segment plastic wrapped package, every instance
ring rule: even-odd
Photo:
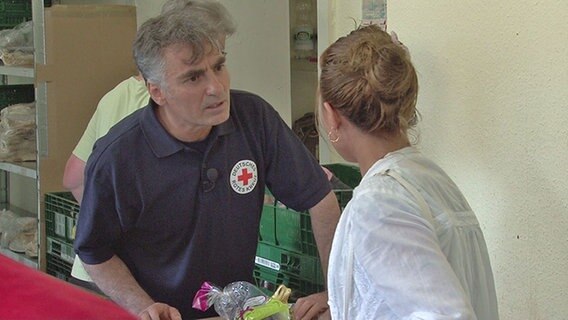
[[[0,161],[32,161],[36,160],[36,141],[35,108],[35,103],[28,103],[24,104],[17,104],[6,107],[0,111]]]
[[[33,48],[11,48],[9,49],[2,49],[0,54],[1,54],[0,58],[4,63],[4,65],[9,66],[33,66],[34,62]]]
[[[9,129],[14,127],[27,126],[35,126],[35,103],[22,103],[20,104],[14,104],[5,108],[0,111],[0,128],[5,129]]]
[[[14,251],[23,253],[28,251],[30,256],[37,255],[37,219],[32,217],[21,217],[9,210],[4,209],[0,213],[0,247],[4,248],[8,248]]]
[[[16,238],[14,242],[11,245],[10,249],[15,251],[14,247],[21,248],[27,257],[36,258],[38,257],[38,233],[36,228],[32,233],[23,234],[23,239]]]
[[[193,304],[193,308],[204,311],[213,306],[215,310],[223,319],[232,320],[290,320],[290,315],[287,300],[289,293],[285,296],[286,300],[280,299],[283,295],[275,296],[269,298],[259,289],[251,283],[243,281],[237,281],[229,284],[222,289],[205,281],[201,288],[194,297]]]
[[[32,24],[31,20],[20,24],[12,29],[0,30],[0,57],[5,65],[33,65],[34,59],[33,55],[34,49]]]
[[[13,225],[13,221],[17,218],[17,215],[11,211],[3,209],[0,213],[0,247],[7,248],[9,243],[12,239],[13,235],[10,234],[10,231]]]

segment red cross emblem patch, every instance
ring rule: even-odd
[[[241,160],[235,164],[231,171],[230,178],[230,185],[234,191],[240,194],[245,194],[251,192],[255,187],[258,181],[258,176],[256,164],[250,160]]]

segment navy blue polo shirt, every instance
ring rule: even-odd
[[[226,122],[213,128],[204,147],[197,148],[173,138],[160,124],[155,114],[157,106],[153,102],[124,119],[112,128],[107,135],[97,141],[86,166],[84,193],[78,223],[75,249],[81,260],[88,264],[103,263],[116,254],[123,260],[139,283],[154,300],[167,303],[179,309],[184,319],[198,318],[215,314],[201,312],[191,308],[192,299],[203,282],[207,281],[223,286],[234,281],[253,281],[252,274],[265,186],[269,187],[280,201],[297,210],[306,210],[314,206],[330,192],[330,185],[319,165],[300,141],[268,103],[256,95],[240,91],[231,91],[230,117]]]

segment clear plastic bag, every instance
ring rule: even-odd
[[[193,302],[193,308],[204,311],[213,306],[215,310],[223,319],[232,320],[259,320],[263,319],[280,320],[290,320],[289,309],[286,303],[280,300],[268,297],[259,289],[250,283],[243,281],[237,281],[229,284],[222,289],[205,281],[195,296]]]
[[[33,55],[34,49],[33,38],[32,21],[27,21],[18,25],[12,29],[0,30],[0,57],[5,65],[33,65]]]
[[[35,103],[27,103],[25,104],[17,104],[6,107],[0,111],[0,161],[31,161],[36,160],[36,141],[35,108]]]
[[[34,242],[37,247],[37,219],[32,217],[21,217],[9,210],[4,209],[0,213],[0,247],[5,248],[9,248],[15,251],[21,252],[25,252],[27,248],[33,246]]]

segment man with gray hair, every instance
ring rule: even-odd
[[[188,1],[189,10],[166,10],[159,16],[149,20],[140,27],[134,45],[134,58],[147,84],[151,99],[149,105],[136,111],[113,127],[106,136],[98,140],[86,166],[84,191],[79,218],[75,248],[90,276],[106,295],[143,319],[191,319],[212,316],[215,312],[204,313],[191,308],[192,299],[205,280],[221,286],[236,281],[253,281],[252,275],[265,187],[269,187],[276,197],[291,208],[310,211],[314,233],[325,273],[332,239],[339,216],[339,207],[324,172],[305,147],[268,103],[254,94],[230,89],[229,75],[226,67],[225,38],[234,32],[234,23],[224,7],[215,1]],[[311,319],[327,309],[327,293],[319,293],[298,301],[293,314],[299,319]],[[213,14],[221,19],[209,19]]]

